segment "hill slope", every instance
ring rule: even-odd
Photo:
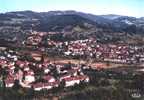
[[[1,39],[5,39],[7,40],[9,39],[13,40],[17,39],[20,40],[24,40],[27,35],[28,34],[29,34],[31,30],[49,32],[47,31],[71,32],[72,35],[77,37],[77,36],[81,35],[86,38],[90,36],[93,37],[97,38],[102,41],[106,40],[108,41],[119,40],[123,41],[130,37],[135,38],[135,35],[140,35],[139,37],[143,36],[144,30],[144,18],[137,18],[125,16],[115,15],[96,15],[79,12],[73,11],[60,11],[40,12],[40,13],[29,11],[20,11],[18,12],[10,12],[2,14],[0,14],[0,35]],[[79,30],[81,31],[76,31]]]

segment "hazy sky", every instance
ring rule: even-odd
[[[0,12],[20,11],[25,10],[31,10],[40,12],[44,12],[58,10],[74,10],[79,11],[96,14],[98,15],[103,14],[114,14],[125,15],[139,17],[144,17],[144,0],[0,0]]]

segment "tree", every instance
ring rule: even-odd
[[[15,80],[14,83],[14,84],[11,91],[12,92],[11,95],[13,98],[13,99],[20,100],[21,97],[24,96],[25,93],[22,87],[19,82],[19,80]]]
[[[21,88],[21,84],[20,86],[19,80],[15,80],[14,83],[13,87],[11,87],[15,90],[17,90]]]
[[[66,85],[66,83],[64,79],[60,82],[59,89],[60,87],[60,91],[62,88],[63,90]]]

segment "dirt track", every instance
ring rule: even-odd
[[[46,59],[52,62],[59,63],[67,63],[71,62],[73,64],[85,64],[89,66],[92,66],[94,68],[98,68],[96,67],[103,68],[107,68],[105,69],[110,68],[115,68],[121,66],[130,66],[127,64],[119,64],[111,63],[107,64],[106,62],[100,62],[86,61],[82,60],[70,59],[56,58],[49,58],[47,57]]]

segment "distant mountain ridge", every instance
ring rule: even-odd
[[[42,31],[46,32],[51,31],[60,31],[58,32],[66,31],[70,31],[74,32],[74,31],[76,27],[80,27],[80,30],[84,31],[82,32],[87,31],[84,33],[94,34],[94,32],[96,36],[101,37],[105,36],[110,38],[114,36],[115,36],[116,33],[126,33],[131,35],[133,34],[140,35],[144,35],[144,17],[138,18],[126,16],[116,15],[111,14],[107,15],[99,15],[89,14],[81,12],[71,10],[69,11],[57,11],[41,12],[25,11],[11,12],[0,14],[0,34],[1,38],[13,38],[15,37],[20,38],[25,37],[28,32],[30,32],[30,30]],[[77,34],[81,33],[78,30]],[[70,27],[69,29],[66,27]],[[108,37],[107,35],[108,33]]]

